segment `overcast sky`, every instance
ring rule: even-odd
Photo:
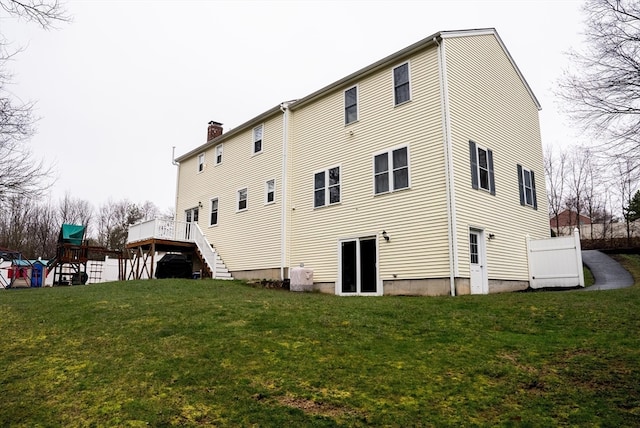
[[[173,145],[177,156],[205,143],[207,122],[213,120],[223,123],[226,132],[283,101],[300,98],[438,31],[495,27],[542,105],[541,118],[543,144],[571,144],[573,135],[560,113],[553,89],[567,62],[565,51],[581,44],[583,27],[582,1],[569,0],[437,1],[290,1],[68,0],[65,5],[74,22],[57,25],[57,30],[44,31],[37,26],[10,18],[0,8],[0,32],[15,47],[27,48],[10,65],[16,83],[9,89],[22,101],[37,100],[38,132],[31,142],[33,152],[55,166],[58,177],[49,197],[55,202],[66,193],[89,201],[97,208],[108,200],[126,199],[138,203],[150,200],[163,210],[174,206],[176,169],[171,163]]]

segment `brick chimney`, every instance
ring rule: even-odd
[[[209,141],[219,136],[223,133],[222,123],[219,123],[214,121],[210,121],[208,124],[207,141]]]

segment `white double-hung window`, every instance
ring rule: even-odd
[[[358,101],[357,86],[355,86],[345,91],[345,125],[347,125],[358,120]]]
[[[243,211],[247,209],[248,207],[248,190],[247,188],[243,188],[237,191],[237,211]]]
[[[537,210],[537,202],[534,171],[525,168],[521,165],[517,164],[518,181],[519,185],[520,200],[520,204],[524,206],[530,206]]]
[[[265,182],[265,205],[274,203],[275,201],[275,179],[272,179]]]
[[[218,216],[219,202],[218,198],[213,198],[209,201],[211,202],[210,223],[209,226],[214,226],[218,224]]]
[[[403,189],[409,188],[410,184],[409,167],[409,156],[408,147],[405,146],[374,155],[374,190],[375,194],[391,192]]]
[[[314,208],[340,203],[340,167],[338,166],[314,173]]]
[[[262,152],[263,140],[263,125],[259,125],[253,129],[253,154],[257,154]]]
[[[485,190],[489,192],[490,194],[495,195],[496,191],[494,170],[493,151],[478,145],[470,139],[469,143],[469,147],[471,168],[472,188]]]
[[[218,165],[222,163],[223,153],[223,144],[221,143],[215,147],[215,164]]]
[[[410,75],[409,64],[408,62],[394,68],[393,71],[394,97],[394,102],[396,106],[403,103],[407,102],[411,99],[410,86]]]
[[[204,170],[205,164],[205,155],[206,154],[202,153],[198,155],[197,160],[197,164],[198,164],[197,168],[198,172],[202,172]]]

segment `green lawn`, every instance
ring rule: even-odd
[[[432,298],[410,297],[343,298],[330,295],[304,294],[250,287],[242,283],[205,280],[152,280],[47,289],[6,290],[0,292],[0,426],[428,426],[640,426],[640,286],[607,292],[548,292]],[[640,270],[637,257],[626,260]]]

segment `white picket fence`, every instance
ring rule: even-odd
[[[584,280],[579,231],[576,227],[572,236],[558,237],[543,239],[531,239],[527,237],[528,262],[529,266],[530,287],[534,289],[557,287],[569,287],[584,286]]]

